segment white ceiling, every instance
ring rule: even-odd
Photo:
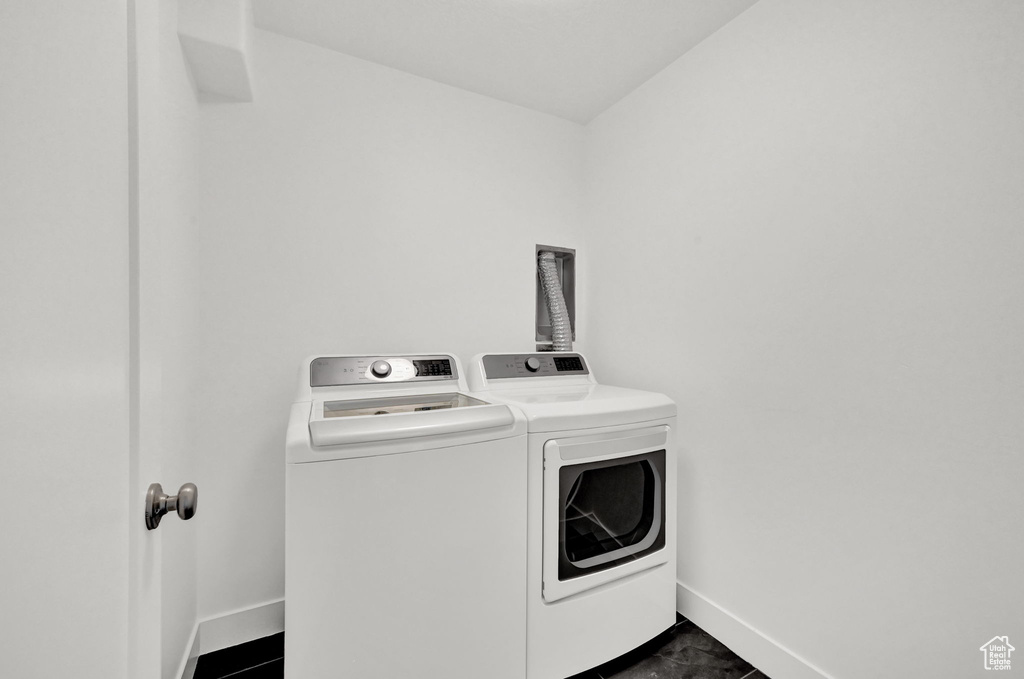
[[[253,0],[255,22],[258,27],[491,97],[585,124],[753,4],[756,0]]]

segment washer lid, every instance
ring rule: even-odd
[[[484,392],[478,395],[514,405],[526,415],[529,432],[551,432],[637,423],[674,417],[677,411],[676,405],[669,397],[658,393],[603,385],[589,384],[563,387],[550,386],[543,389],[521,389]]]
[[[505,427],[510,427],[514,422],[514,416],[506,405],[489,403],[457,393],[445,393],[348,400],[314,400],[309,419],[309,429],[312,445],[325,446],[414,438]]]

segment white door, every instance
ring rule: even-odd
[[[0,334],[0,477],[5,481],[0,501],[3,552],[0,569],[0,675],[15,677],[88,677],[148,679],[152,674],[130,670],[129,535],[136,524],[129,503],[129,468],[132,451],[129,210],[128,22],[126,1],[14,0],[0,3]]]
[[[167,441],[168,415],[185,411],[168,405],[168,395],[182,386],[162,374],[164,359],[182,354],[160,337],[163,329],[186,305],[165,295],[160,235],[174,215],[177,188],[165,178],[170,133],[157,134],[165,96],[178,96],[163,78],[165,66],[186,83],[174,32],[175,3],[136,3],[132,0],[13,0],[0,3],[0,438],[0,478],[5,481],[0,510],[0,676],[170,679],[177,676],[196,617],[194,527],[169,516],[157,532],[144,529],[143,502],[148,483],[159,481],[173,494],[189,474],[175,439]],[[176,568],[163,569],[164,548],[174,552]]]

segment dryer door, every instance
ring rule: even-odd
[[[666,455],[668,428],[661,426],[600,435],[551,440],[545,444],[544,499],[543,596],[546,601],[554,601],[666,562],[670,558],[666,549]]]

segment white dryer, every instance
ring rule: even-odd
[[[674,444],[676,405],[665,395],[597,384],[583,356],[575,353],[542,353],[534,354],[482,354],[473,358],[469,379],[474,398],[514,405],[528,420],[527,678],[532,679],[561,679],[596,666],[639,646],[675,624],[676,523],[676,454]]]
[[[526,428],[523,416],[511,407],[468,396],[458,360],[449,354],[405,356],[320,356],[306,360],[300,372],[298,396],[292,407],[286,442],[286,632],[285,677],[289,679],[392,679],[404,677],[477,679],[481,676],[522,679],[525,674],[526,563]]]

